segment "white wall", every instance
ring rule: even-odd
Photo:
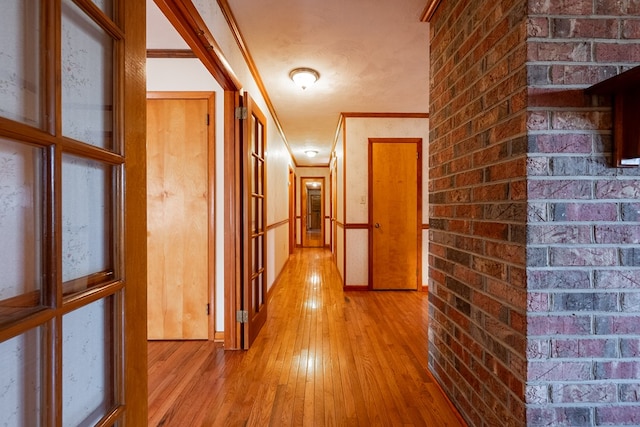
[[[337,182],[336,195],[337,202],[336,211],[336,258],[337,268],[344,283],[345,279],[344,263],[345,259],[345,228],[344,197],[345,193],[344,152],[344,128],[341,124],[337,137],[334,152],[335,157],[334,170]]]
[[[217,3],[205,0],[195,0],[193,2],[219,46],[238,79],[244,86],[242,91],[247,91],[267,118],[267,221],[268,227],[288,219],[288,169],[292,162],[284,140],[281,136],[253,77]],[[289,252],[288,243],[288,225],[284,223],[275,228],[270,228],[267,234],[268,251],[267,256],[267,286],[271,287],[287,261]]]
[[[368,118],[346,117],[345,122],[344,147],[336,145],[336,153],[344,153],[344,187],[338,186],[344,191],[345,205],[345,226],[352,224],[368,224],[369,201],[368,176],[368,138],[422,138],[422,201],[422,223],[428,225],[428,119],[422,118]],[[344,254],[346,261],[346,270],[343,277],[346,286],[368,286],[368,252],[369,238],[368,229],[348,229],[345,231]],[[423,231],[422,280],[424,287],[427,283],[428,241],[427,233]]]

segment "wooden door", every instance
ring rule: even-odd
[[[320,194],[315,193],[309,195],[309,201],[310,211],[309,215],[310,221],[307,227],[311,230],[319,230],[321,225],[321,198]]]
[[[143,68],[145,59],[143,2],[67,0],[3,2],[0,17],[0,209],[0,419],[0,424],[13,426],[146,425],[147,353],[144,325],[145,313],[146,246],[144,242],[146,219],[144,192],[145,129]]]
[[[243,102],[247,112],[246,117],[243,121],[242,133],[243,147],[242,163],[243,191],[243,213],[244,223],[242,230],[243,258],[242,262],[243,276],[242,291],[243,295],[242,300],[242,347],[248,349],[255,339],[266,321],[268,304],[267,293],[266,252],[267,248],[266,235],[266,160],[265,156],[266,146],[266,118],[245,91],[243,98]]]
[[[421,169],[420,165],[421,139],[370,139],[369,149],[370,167],[370,197],[371,203],[369,208],[371,237],[370,242],[370,285],[372,289],[379,290],[420,289],[420,276],[421,236],[419,219],[421,215]]]
[[[324,247],[324,178],[301,177],[301,198],[301,239],[303,247]],[[314,192],[319,192],[319,197],[313,197]]]
[[[209,209],[210,205],[208,164],[209,154],[208,127],[209,101],[206,97],[212,95],[155,93],[149,95],[147,105],[148,235],[148,339],[208,339],[210,334],[208,322],[210,285],[209,268]]]

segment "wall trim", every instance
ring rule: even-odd
[[[342,112],[341,115],[345,118],[418,118],[429,119],[429,113],[403,113],[379,112],[375,113],[367,112]]]
[[[223,89],[228,92],[238,90],[243,86],[231,68],[222,51],[197,10],[191,2],[185,2],[178,0],[154,0],[156,4],[185,41],[193,50]]]
[[[286,219],[272,224],[271,225],[267,225],[266,230],[266,231],[270,231],[276,228],[278,228],[289,223],[289,219]]]
[[[422,22],[430,22],[438,7],[441,3],[441,0],[429,0],[426,6],[421,15],[420,20]]]
[[[368,229],[370,228],[370,224],[368,223],[348,223],[350,224],[345,224],[343,227],[346,229]]]
[[[147,49],[146,54],[146,58],[162,58],[183,59],[187,59],[198,58],[196,54],[190,49]]]
[[[244,38],[235,19],[227,0],[216,0],[224,16],[249,69],[261,93],[278,131],[286,147],[295,166],[299,167],[294,156],[274,107],[268,94],[254,61],[244,40]]]

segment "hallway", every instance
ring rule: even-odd
[[[420,292],[344,292],[329,251],[322,249],[302,249],[292,255],[271,295],[267,322],[250,351],[224,351],[221,344],[205,341],[149,342],[149,426],[301,426],[338,426],[349,425],[372,426],[463,426],[427,370],[427,294]]]

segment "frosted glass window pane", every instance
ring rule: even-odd
[[[62,129],[64,135],[91,145],[107,149],[113,149],[113,39],[69,0],[68,0],[63,2],[62,35]]]
[[[112,234],[112,207],[111,198],[112,167],[101,163],[69,155],[64,155],[62,169],[62,270],[63,282],[88,276],[96,273],[113,270],[111,250]]]
[[[93,426],[114,407],[114,346],[113,303],[111,298],[102,299],[71,312],[63,317],[62,381],[63,407],[63,426]]]
[[[113,18],[113,1],[111,0],[93,0],[93,3],[99,7],[105,14],[111,18]]]
[[[41,344],[40,329],[38,328],[4,342],[0,343],[0,399],[0,424],[4,426],[21,427],[29,427],[42,425],[40,418],[42,396],[41,369]]]
[[[41,170],[42,154],[41,149],[0,138],[0,301],[20,296],[26,297],[21,301],[12,301],[12,306],[34,306],[40,303],[38,292],[41,288],[41,224],[42,208],[40,202],[42,197],[41,180]]]
[[[40,94],[41,90],[40,75],[41,70],[40,57],[40,0],[3,0],[2,5],[2,11],[0,15],[0,116],[37,127],[41,127],[41,117]]]

